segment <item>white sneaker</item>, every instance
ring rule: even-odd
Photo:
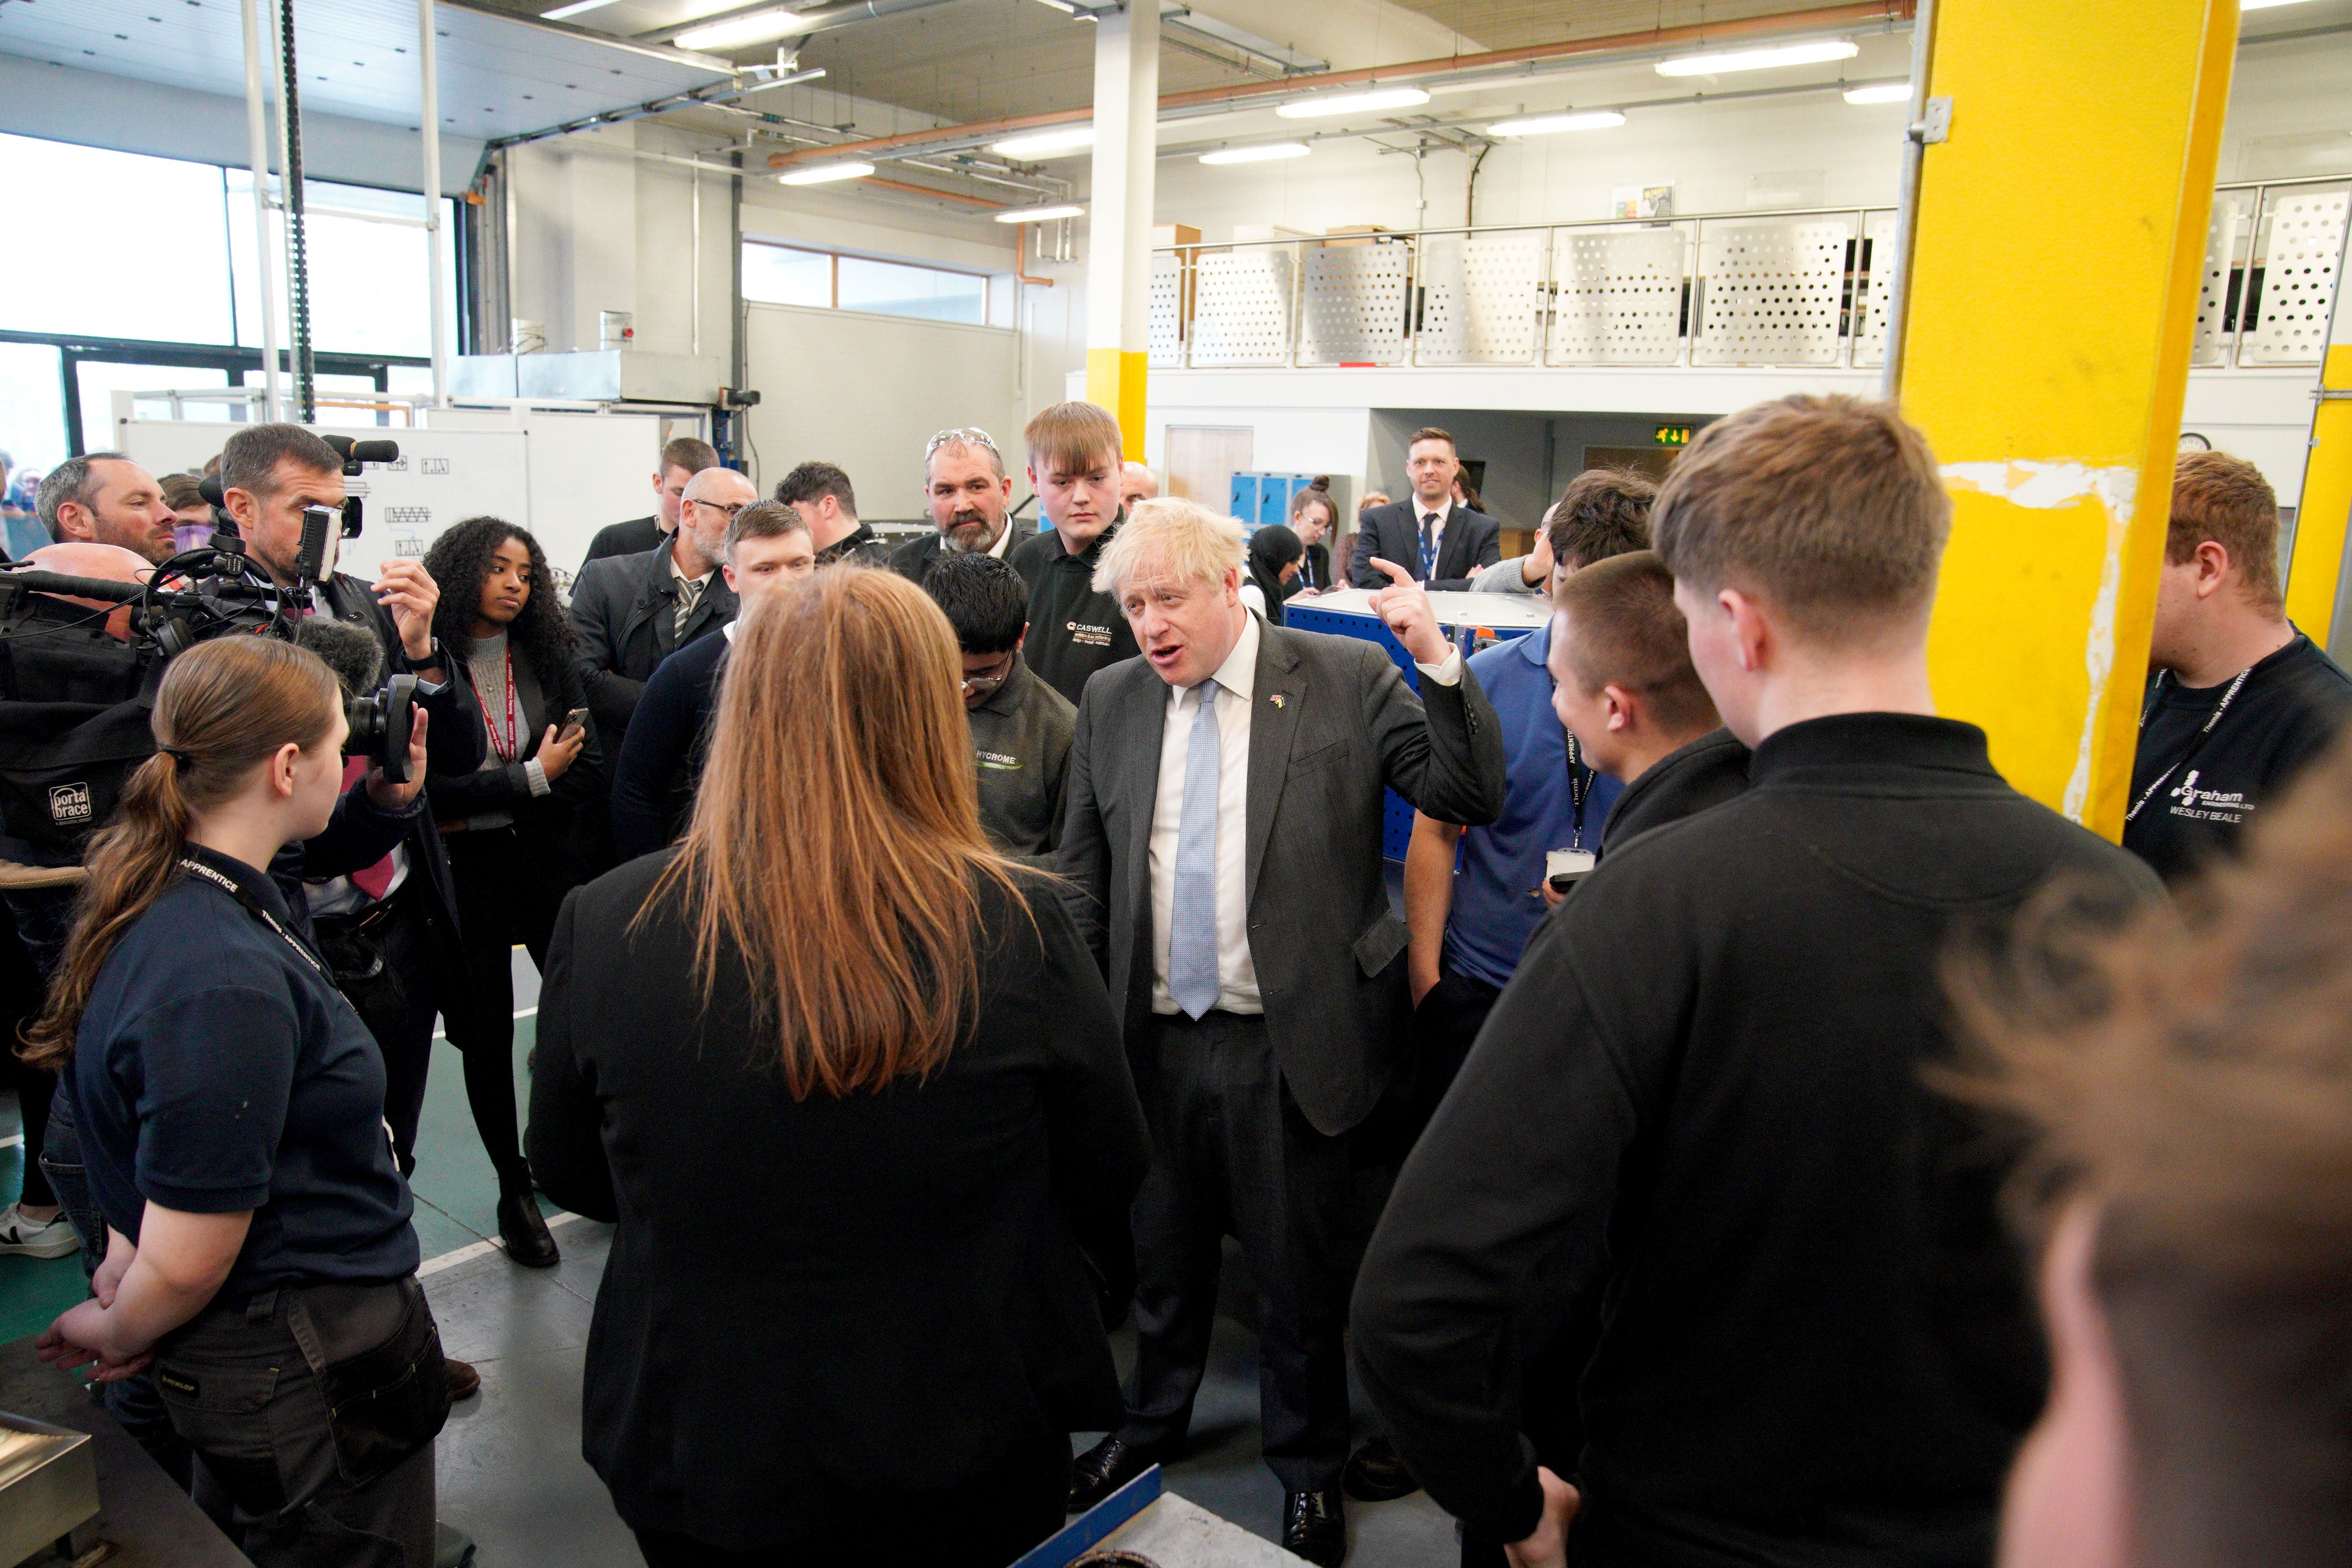
[[[0,1211],[0,1255],[26,1256],[42,1259],[59,1259],[78,1251],[80,1245],[79,1239],[62,1211],[46,1222],[31,1220],[22,1212],[20,1205],[13,1204]]]

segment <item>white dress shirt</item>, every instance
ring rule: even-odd
[[[1217,685],[1219,752],[1217,831],[1214,855],[1215,925],[1219,989],[1215,1008],[1228,1012],[1256,1015],[1264,1010],[1247,935],[1247,789],[1255,670],[1261,638],[1261,622],[1256,614],[1245,614],[1240,638],[1213,677]],[[1168,988],[1176,857],[1182,818],[1187,760],[1200,700],[1191,688],[1171,685],[1166,711],[1153,820],[1147,845],[1153,937],[1152,1010],[1164,1016],[1180,1013]],[[1424,679],[1448,685],[1459,684],[1463,662],[1456,649],[1440,665],[1416,664]]]

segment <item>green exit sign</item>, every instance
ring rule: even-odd
[[[1660,424],[1655,427],[1654,439],[1655,444],[1662,446],[1681,447],[1688,444],[1692,437],[1693,427],[1685,424]]]

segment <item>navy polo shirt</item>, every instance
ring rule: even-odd
[[[377,1282],[410,1275],[420,1261],[411,1193],[395,1166],[383,1117],[385,1074],[378,1047],[355,1011],[321,970],[225,888],[184,873],[125,934],[100,969],[80,1022],[71,1071],[88,1177],[108,1224],[136,1241],[145,1202],[194,1214],[253,1211],[253,1223],[219,1299],[233,1301],[270,1288],[327,1281]],[[236,883],[290,930],[294,920],[278,887],[260,870],[191,844],[185,853]]]
[[[1507,795],[1501,816],[1490,826],[1466,828],[1462,837],[1444,942],[1444,961],[1454,970],[1500,988],[1509,981],[1523,950],[1549,910],[1541,895],[1549,851],[1579,847],[1597,851],[1609,810],[1623,789],[1618,781],[1570,761],[1567,735],[1552,706],[1553,682],[1546,667],[1550,636],[1549,622],[1533,633],[1488,648],[1468,663],[1498,716],[1507,760]],[[1584,793],[1581,831],[1578,831],[1574,796]]]

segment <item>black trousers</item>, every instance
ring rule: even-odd
[[[1283,1084],[1263,1018],[1213,1011],[1198,1019],[1156,1016],[1131,1058],[1152,1144],[1151,1164],[1132,1211],[1139,1280],[1136,1301],[1137,1361],[1127,1389],[1128,1420],[1119,1436],[1142,1446],[1171,1443],[1184,1437],[1203,1374],[1215,1310],[1223,1236],[1235,1236],[1263,1305],[1259,1331],[1263,1452],[1286,1491],[1320,1490],[1336,1485],[1349,1452],[1349,1412],[1343,1343],[1346,1304],[1363,1227],[1350,1139],[1317,1133]]]
[[[385,902],[357,918],[328,917],[313,921],[323,951],[334,965],[337,982],[377,1042],[386,1071],[385,1120],[393,1134],[396,1160],[404,1176],[414,1174],[415,1144],[431,1057],[431,1045],[440,998],[425,908],[427,894],[416,881],[423,873],[412,865],[408,878]]]
[[[511,948],[521,944],[543,971],[554,921],[566,888],[561,876],[529,852],[513,828],[457,831],[446,838],[457,899],[467,977],[462,993],[448,998],[445,1012],[446,1037],[463,1055],[468,1102],[479,1135],[506,1190],[527,1191],[531,1178],[520,1142],[512,1057],[514,1036]]]
[[[1444,964],[1437,985],[1425,995],[1412,1017],[1415,1075],[1407,1151],[1428,1124],[1455,1078],[1500,994],[1499,988]]]

